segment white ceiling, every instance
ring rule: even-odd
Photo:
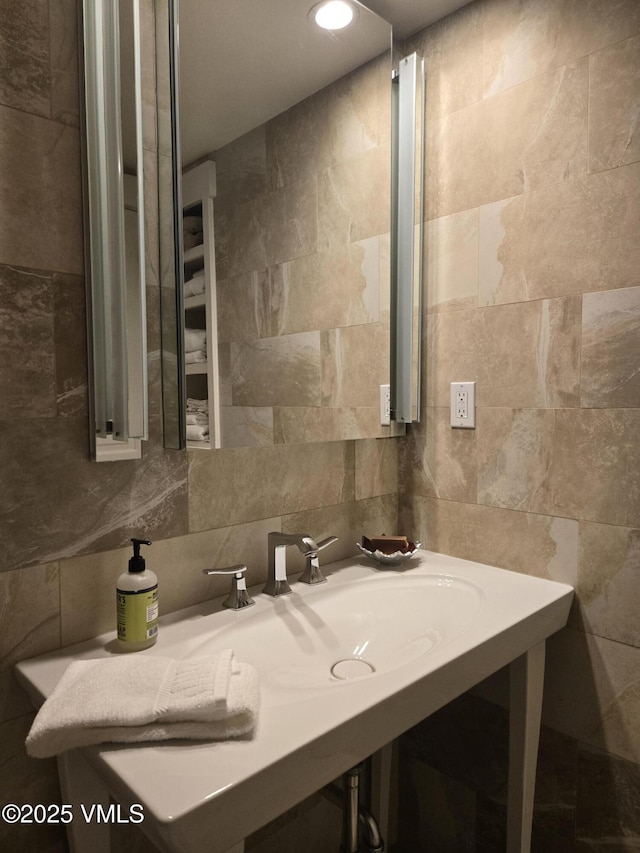
[[[468,4],[471,0],[367,0],[366,5],[373,11],[388,21],[394,28],[394,37],[402,39],[446,16],[461,7]]]
[[[318,0],[180,0],[180,109],[182,161],[187,166],[285,110],[372,58],[389,49],[392,25],[394,38],[403,38],[466,4],[470,0],[368,0],[369,10],[361,6],[355,24],[337,33],[328,33],[311,24],[307,15]]]

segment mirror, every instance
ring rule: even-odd
[[[89,317],[90,435],[91,455],[98,461],[140,456],[140,440],[147,438],[146,307],[144,277],[144,206],[143,202],[140,13],[138,0],[120,0],[119,4],[105,0],[84,1],[82,8],[83,44],[83,83],[85,123],[83,146],[87,300],[90,307]],[[123,77],[131,83],[130,87],[122,84]]]
[[[179,95],[168,112],[179,129],[182,181],[169,182],[165,173],[162,194],[171,199],[177,216],[172,223],[181,240],[173,256],[167,246],[161,264],[168,284],[172,267],[186,290],[163,288],[163,389],[165,401],[165,444],[181,446],[179,399],[186,397],[190,447],[224,447],[379,437],[397,433],[399,424],[380,424],[380,386],[390,384],[389,260],[391,131],[391,29],[388,23],[354,1],[355,22],[344,30],[322,31],[308,16],[312,5],[295,0],[244,0],[231,4],[222,0],[182,0],[179,8],[180,60],[174,83]],[[180,384],[180,359],[186,353],[186,386]],[[169,231],[163,210],[161,248]],[[184,332],[184,349],[174,346]],[[176,59],[175,45],[166,51]],[[169,17],[177,7],[168,3]]]

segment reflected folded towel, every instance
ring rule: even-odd
[[[258,676],[250,664],[237,663],[230,648],[216,655],[176,661],[165,657],[142,656],[80,661],[71,664],[37,714],[26,741],[27,752],[32,757],[47,758],[73,748],[108,742],[137,743],[178,738],[213,740],[225,740],[249,735],[255,726],[259,704]]]
[[[184,343],[186,352],[191,352],[199,350],[206,351],[206,330],[186,328],[185,331],[185,338]]]
[[[204,441],[208,439],[209,433],[209,426],[199,425],[187,424],[186,431],[186,438],[190,441]]]
[[[187,298],[201,294],[205,292],[205,284],[204,273],[202,270],[202,273],[194,276],[184,284],[184,297]]]
[[[201,413],[191,413],[187,412],[186,417],[186,422],[187,426],[192,425],[209,425],[209,420],[208,415]]]
[[[199,363],[206,362],[207,360],[206,352],[203,350],[185,351],[185,364],[194,363]]]
[[[209,407],[208,406],[208,400],[206,399],[202,400],[194,398],[187,398],[187,412],[192,413],[201,413],[208,414]]]

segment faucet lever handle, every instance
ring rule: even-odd
[[[339,540],[337,536],[330,536],[320,541],[317,545],[317,550],[319,551]]]
[[[244,576],[247,570],[247,566],[243,564],[237,564],[224,569],[207,569],[203,570],[203,574],[208,575],[233,575],[231,592],[227,598],[223,603],[223,606],[234,610],[238,610],[255,604],[255,602],[249,595],[246,588],[246,581]]]
[[[338,537],[331,536],[317,543],[316,550],[307,554],[305,570],[299,578],[300,582],[312,585],[327,582],[320,569],[318,556],[318,552],[329,545],[337,541]]]

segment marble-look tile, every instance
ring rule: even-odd
[[[554,439],[554,451],[545,488],[540,496],[540,505],[549,507],[552,512],[588,520],[626,526],[636,526],[640,515],[640,490],[638,486],[637,472],[640,466],[640,410],[626,409],[558,411],[556,415],[556,433]]]
[[[416,535],[427,549],[536,576],[576,585],[578,574],[578,522],[574,520],[444,500],[416,497],[409,503],[401,496],[401,521],[407,529],[411,527]]]
[[[426,134],[427,182],[425,197],[427,219],[432,219],[583,176],[586,172],[588,67],[585,58],[429,123]]]
[[[339,246],[284,263],[273,270],[275,285],[274,304],[270,309],[277,319],[279,335],[315,329],[320,330],[377,322],[380,316],[381,263],[379,237],[372,238]]]
[[[379,404],[379,385],[389,383],[389,369],[390,336],[388,330],[376,322],[363,325],[340,328],[321,333],[322,381],[322,405],[342,407],[371,407]]]
[[[355,446],[355,492],[357,500],[398,492],[398,443],[396,439],[380,440],[359,440]]]
[[[538,497],[546,482],[553,457],[556,422],[556,412],[552,410],[532,409],[503,409],[479,410],[477,414],[478,492],[478,503],[486,505],[528,511],[545,511]]]
[[[32,568],[0,573],[0,619],[2,626],[0,637],[0,720],[9,719],[31,711],[31,705],[25,692],[17,684],[13,671],[13,665],[22,660],[58,648],[60,644],[60,612],[59,573],[57,563]]]
[[[579,297],[567,297],[429,315],[426,327],[426,392],[429,405],[450,406],[450,381],[477,381],[476,406],[570,407],[579,405],[579,386],[581,306]]]
[[[0,103],[26,112],[49,117],[51,106],[51,69],[49,59],[50,38],[48,4],[32,0],[21,2],[11,0],[2,4],[0,11],[1,52],[0,69]]]
[[[320,441],[339,441],[382,437],[393,434],[389,426],[380,425],[379,407],[342,407],[338,408],[325,406],[299,407],[278,407],[274,409],[273,416],[274,444],[296,444]]]
[[[225,594],[229,587],[229,578],[204,576],[203,569],[221,568],[240,563],[248,565],[247,582],[249,586],[266,582],[268,532],[280,528],[280,518],[268,518],[264,520],[155,541],[145,551],[146,564],[158,577],[160,611],[161,615]],[[63,560],[60,565],[61,629],[63,647],[115,629],[115,589],[118,576],[126,570],[131,553],[131,546],[114,550]]]
[[[488,205],[480,209],[480,255],[479,304],[486,305],[620,288],[638,284],[637,270],[640,265],[640,206],[634,201],[640,193],[640,165],[630,165]]]
[[[568,628],[566,628],[549,638],[545,682],[545,701],[543,709],[543,723],[591,746],[603,749],[613,754],[640,764],[640,649]]]
[[[593,172],[613,168],[640,160],[640,35],[631,38],[607,48],[590,56],[589,123],[589,169]]]
[[[318,174],[318,250],[324,250],[389,232],[390,212],[390,150],[388,143],[353,157]]]
[[[187,459],[184,453],[164,451],[160,445],[147,442],[142,460],[109,464],[97,464],[89,460],[88,446],[89,438],[87,421],[83,418],[52,418],[32,421],[27,431],[23,422],[0,421],[0,467],[3,472],[3,488],[0,494],[0,521],[4,531],[2,571],[23,566],[49,562],[74,555],[123,545],[131,536],[143,533],[153,540],[161,532],[165,537],[185,533],[187,524],[186,489]]]
[[[227,145],[217,150],[213,158],[216,164],[216,194],[215,205],[230,209],[267,193],[266,126],[260,125]]]
[[[272,406],[315,406],[321,403],[321,341],[319,332],[307,332],[294,335],[287,335],[231,344],[231,373],[233,405],[257,407]]]
[[[282,188],[237,206],[232,209],[228,239],[229,275],[236,275],[307,255],[316,251],[318,211],[318,192],[315,177],[297,181]]]
[[[123,824],[114,823],[109,826],[110,843],[112,847],[118,850],[127,850],[127,853],[159,853],[159,849],[144,833],[139,825],[121,823]]]
[[[361,542],[362,535],[397,532],[397,497],[394,493],[362,500],[357,500],[293,513],[282,516],[282,531],[290,533],[306,533],[318,541],[329,536],[338,536],[338,541],[321,553],[321,566],[353,556],[362,556],[355,543]],[[287,556],[292,571],[302,571],[305,564],[304,558],[292,548]]]
[[[189,465],[189,530],[194,531],[224,526],[352,500],[354,496],[354,450],[351,442],[332,442],[302,445],[275,445],[271,447],[227,449],[210,453],[188,452]]]
[[[599,849],[597,845],[602,844],[603,849],[631,850],[640,846],[640,766],[636,762],[613,756],[599,750],[584,747],[578,752],[578,806],[576,816],[576,836],[589,845],[589,849]]]
[[[411,853],[420,850],[456,851],[456,853],[476,853],[475,825],[476,821],[476,793],[453,777],[451,773],[441,773],[415,756],[411,750],[405,748],[401,738],[399,761],[398,793],[400,808],[396,842],[392,848],[397,853]],[[458,730],[455,736],[456,741],[461,736]]]
[[[380,317],[380,239],[376,237],[320,253],[315,253],[271,267],[217,281],[217,297],[219,342],[239,341],[375,322]]]
[[[298,853],[303,850],[307,853],[326,853],[326,851],[339,849],[342,830],[342,817],[341,809],[320,794],[316,793],[286,812],[245,839],[245,850],[250,853]]]
[[[478,301],[479,213],[477,209],[472,209],[433,220],[425,224],[424,235],[424,256],[426,260],[427,280],[427,307],[429,311],[454,311],[476,306]]]
[[[150,441],[160,444],[163,440],[162,432],[165,400],[167,411],[173,408],[177,409],[177,394],[172,396],[169,392],[163,401],[163,387],[161,338],[162,334],[161,330],[159,289],[153,286],[146,288],[147,320],[147,360],[148,382],[148,412],[150,428]],[[154,431],[156,421],[159,430],[156,438]]]
[[[79,134],[78,129],[0,106],[0,167],[5,178],[4,205],[0,222],[0,262],[25,267],[82,274],[84,266],[82,230],[82,207]]]
[[[483,504],[625,526],[634,526],[640,516],[640,495],[636,474],[640,461],[640,411],[632,409],[577,409],[540,410],[478,409],[478,501]]]
[[[640,647],[640,629],[637,616],[640,605],[640,589],[638,583],[640,568],[640,529],[584,522],[580,522],[579,535],[579,568],[577,593],[580,607],[580,618],[583,629],[593,634],[633,646]]]
[[[170,67],[170,61],[168,0],[154,0],[155,24],[156,92],[157,126],[157,139],[158,153],[164,158],[172,157],[171,124],[172,119],[171,110]]]
[[[404,489],[410,494],[462,502],[474,503],[476,499],[476,441],[475,430],[451,429],[449,408],[427,407],[423,412],[421,422],[412,426],[405,438],[400,443],[399,461],[400,467],[400,479]]]
[[[218,320],[218,342],[223,343],[255,340],[274,336],[282,333],[280,318],[282,298],[276,274],[277,267],[256,270],[233,277],[216,280],[216,296]]]
[[[272,191],[312,175],[328,166],[331,161],[329,117],[329,92],[324,88],[266,123],[266,147],[267,191]]]
[[[14,420],[36,418],[50,418],[56,416],[56,358],[54,336],[54,289],[51,276],[4,266],[0,270],[0,387],[3,404],[0,418]]]
[[[571,61],[579,58],[637,33],[640,28],[640,13],[634,0],[617,0],[613,3],[603,0],[587,0],[578,4],[555,0],[538,0],[534,3],[523,4],[514,0],[489,0],[483,4],[484,38],[483,64],[485,96],[489,96]]]
[[[160,178],[159,174],[160,166],[159,159],[157,152],[143,149],[143,176],[144,210],[145,282],[147,288],[159,288],[161,275],[160,268],[160,201],[159,197],[160,187]]]
[[[407,40],[405,47],[408,54],[414,50],[425,59],[426,71],[426,88],[427,120],[454,112],[481,100],[483,92],[482,85],[482,75],[477,72],[482,66],[483,34],[483,4],[476,3],[467,5],[449,15]]]
[[[158,64],[156,54],[156,30],[155,7],[153,0],[144,0],[140,5],[141,66],[142,84],[142,144],[144,149],[155,153],[158,149],[157,94],[157,72]]]
[[[51,73],[51,117],[66,124],[77,126],[79,122],[78,73],[78,37],[77,4],[72,0],[60,0],[49,5]],[[143,87],[143,93],[149,91],[151,87]],[[155,93],[155,79],[152,84]]]
[[[581,402],[583,407],[640,407],[640,357],[638,345],[640,338],[640,286],[617,290],[585,294],[583,298],[582,321]]]
[[[274,444],[274,417],[273,408],[266,407],[221,406],[220,411],[222,447],[264,446]]]
[[[391,103],[389,95],[389,81],[391,74],[391,52],[387,52],[341,78],[328,88],[328,114],[331,160],[335,163],[342,162],[382,144],[390,138],[391,116]]]
[[[503,801],[506,792],[508,752],[508,716],[504,709],[478,696],[467,693],[458,697],[421,722],[402,737],[402,746],[417,758],[462,783],[476,793]],[[473,733],[476,727],[486,734],[483,738],[475,737]]]
[[[87,342],[85,316],[86,305],[84,280],[79,276],[54,276],[54,325],[57,414],[63,416],[88,415],[87,355]],[[33,386],[29,388],[33,394]]]
[[[33,721],[33,715],[29,714],[0,724],[0,765],[3,769],[0,779],[0,803],[56,804],[61,802],[56,759],[34,759],[27,756],[24,743]],[[68,850],[64,824],[23,823],[11,824],[1,821],[0,826],[0,849],[14,853],[64,853]]]

